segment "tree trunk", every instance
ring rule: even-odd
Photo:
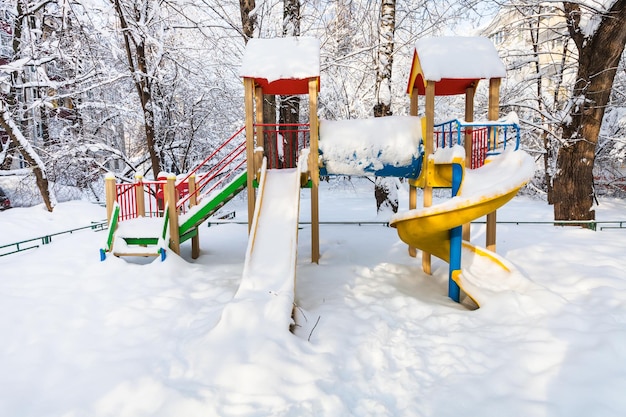
[[[280,129],[283,142],[283,147],[284,167],[289,168],[295,167],[295,163],[299,150],[298,141],[299,137],[296,126],[282,126]],[[284,0],[283,17],[283,36],[300,36],[300,0]],[[299,124],[300,100],[300,96],[288,96],[284,95],[280,96],[279,109],[279,124]]]
[[[395,23],[395,0],[381,0],[381,8],[379,32],[379,41],[375,93],[377,102],[373,109],[375,117],[380,117],[392,115],[391,106],[391,83],[394,45]]]
[[[579,4],[565,2],[564,7],[568,23],[568,30],[578,49],[579,58],[576,82],[574,86],[569,120],[562,125],[563,135],[563,142],[557,157],[557,170],[553,185],[554,220],[595,220],[595,211],[591,209],[594,201],[593,172],[596,146],[605,109],[609,99],[618,64],[623,52],[626,41],[626,0],[617,0],[609,11],[603,15],[595,32],[589,37],[585,35],[580,25],[581,11]]]
[[[282,138],[284,165],[285,168],[295,168],[296,164],[297,156],[299,152],[299,144],[300,136],[298,132],[298,127],[293,125],[299,123],[300,98],[297,96],[283,96],[280,96],[279,123],[283,126],[280,126],[280,131]]]
[[[374,117],[382,117],[392,115],[391,106],[391,82],[394,44],[395,22],[395,0],[381,0],[381,8],[379,32],[379,47],[378,52],[375,90],[376,96],[376,103],[373,108]],[[374,191],[377,204],[377,211],[380,212],[390,209],[396,214],[398,210],[397,184],[394,178],[382,178],[376,177]]]
[[[155,129],[155,120],[153,108],[154,104],[151,92],[151,83],[148,78],[147,59],[143,39],[141,43],[136,45],[137,65],[139,73],[135,76],[137,77],[141,74],[139,79],[135,78],[135,83],[141,102],[142,107],[146,140],[152,166],[153,178],[157,178],[162,169],[162,162],[160,145],[158,146]]]
[[[554,212],[555,220],[595,220],[595,211],[591,209],[594,197],[593,182],[593,169],[595,144],[582,140],[560,149],[557,160],[559,172],[554,181]]]
[[[0,138],[0,140],[4,140],[6,138],[7,142],[2,146],[2,159],[0,159],[0,170],[9,170],[12,164],[14,155],[16,155],[16,151],[17,149],[14,142],[9,139],[8,135]]]
[[[155,121],[151,93],[151,84],[148,77],[147,59],[145,45],[145,40],[142,36],[137,42],[132,36],[132,28],[130,28],[125,16],[120,0],[115,0],[114,4],[120,23],[121,31],[123,36],[129,69],[141,103],[146,139],[146,143],[150,157],[154,179],[156,179],[162,168],[161,164],[160,151],[158,147],[154,125]],[[140,19],[143,17],[139,14],[136,19]]]
[[[0,125],[5,131],[16,148],[19,149],[24,159],[32,169],[36,179],[36,184],[39,190],[47,210],[52,212],[56,204],[56,200],[52,191],[46,175],[45,166],[30,144],[22,134],[18,127],[10,116],[3,103],[0,100]]]
[[[377,213],[381,213],[389,210],[394,213],[398,212],[399,205],[397,192],[398,186],[395,178],[375,177],[375,186],[374,190],[377,207]]]
[[[256,24],[256,15],[249,13],[254,10],[256,6],[255,4],[255,0],[240,0],[240,11],[242,23],[242,30],[244,38],[245,43],[254,36],[254,32]]]

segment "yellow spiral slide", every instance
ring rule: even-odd
[[[411,210],[394,215],[390,222],[391,226],[397,228],[399,238],[410,246],[432,254],[449,263],[451,255],[450,233],[453,229],[491,213],[511,200],[530,179],[534,172],[534,161],[526,152],[519,150],[509,151],[490,157],[484,166],[473,170],[466,170],[461,183],[460,191],[457,196],[433,206]],[[468,242],[463,242],[461,252],[461,270],[451,271],[451,277],[467,295],[480,305],[489,297],[498,291],[516,288],[524,285],[525,279],[515,270],[514,266],[493,252],[472,245]]]

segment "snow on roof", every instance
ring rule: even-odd
[[[506,76],[506,69],[498,54],[497,50],[489,39],[484,37],[466,37],[455,36],[451,37],[437,37],[420,39],[416,42],[415,49],[425,80],[438,81],[444,78],[457,79],[479,79],[502,78]]]
[[[319,56],[320,46],[318,39],[311,37],[284,37],[282,38],[270,38],[266,39],[252,38],[247,43],[240,72],[240,77],[265,79],[269,82],[284,79],[306,79],[320,76],[320,60]]]

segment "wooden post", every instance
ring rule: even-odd
[[[426,90],[425,106],[426,126],[426,130],[424,140],[424,160],[423,169],[427,169],[427,159],[433,152],[434,122],[435,85],[435,81],[427,81]],[[429,207],[432,205],[432,187],[425,183],[423,191],[423,207]],[[422,252],[422,267],[424,272],[431,275],[431,254],[426,252]]]
[[[260,181],[260,175],[264,154],[265,156],[264,129],[263,122],[264,124],[264,95],[262,87],[256,87],[255,92],[256,124],[254,129],[256,136],[254,165],[255,169],[255,177],[258,183]],[[258,147],[262,150],[259,152],[255,151]]]
[[[107,222],[110,223],[113,211],[113,206],[117,199],[116,190],[116,179],[112,173],[108,173],[105,178],[105,198],[106,202]]]
[[[489,86],[489,97],[488,120],[497,120],[499,115],[499,92],[501,80],[500,78],[490,79]],[[491,251],[496,252],[496,210],[487,215],[486,224],[486,248]],[[494,134],[491,140],[495,141],[496,139]]]
[[[473,85],[466,89],[465,110],[465,121],[470,122],[474,122],[474,104],[475,88],[475,84],[471,84]],[[471,167],[471,162],[473,151],[473,133],[471,128],[466,130],[464,137],[464,146],[466,155],[465,164],[466,168]]]
[[[419,96],[418,89],[414,88],[410,97],[410,115],[416,117],[418,116],[419,100]],[[415,209],[417,206],[417,190],[415,186],[409,184],[409,210]],[[413,247],[409,246],[408,248],[409,256],[413,257],[417,257],[417,249]],[[424,132],[422,132],[422,137],[424,136]],[[420,131],[421,129],[421,122],[420,124]]]
[[[256,133],[256,147],[264,148],[264,129],[263,125],[264,121],[263,102],[264,98],[263,89],[260,87],[255,87],[255,96],[256,118],[256,125],[255,129]],[[255,168],[259,171],[260,166]]]
[[[319,135],[317,112],[317,101],[318,81],[316,77],[309,80],[309,88],[310,138],[308,167],[310,172],[312,181],[311,192],[311,237],[312,255],[311,253],[312,262],[319,263],[320,254],[319,241],[319,156],[318,133]]]
[[[415,186],[411,185],[409,185],[409,209],[411,210],[416,208],[417,202],[417,191]],[[409,256],[414,257],[418,256],[417,255],[417,250],[416,248],[409,245],[408,250]]]
[[[140,174],[135,174],[135,190],[136,212],[138,217],[145,217],[145,204],[144,193],[143,176]]]
[[[489,79],[489,87],[488,120],[493,121],[497,120],[499,117],[499,91],[501,82],[500,78]],[[496,138],[495,134],[491,134],[489,139],[493,142],[489,144],[493,147],[491,148],[494,149],[496,144]]]
[[[474,122],[474,100],[476,87],[476,83],[474,83],[466,89],[465,106],[465,121],[470,122]],[[466,169],[471,168],[473,153],[473,129],[467,129],[464,136],[465,164]],[[462,239],[468,241],[470,240],[471,230],[471,223],[465,223],[462,228]]]
[[[196,180],[195,174],[189,175],[188,184],[188,191],[190,196],[189,200],[189,204],[190,208],[191,208],[197,205]],[[192,248],[192,259],[197,259],[200,253],[199,236],[199,227],[196,227],[196,234],[191,238]]]
[[[254,79],[246,77],[244,81],[245,121],[246,141],[247,175],[248,212],[248,232],[250,232],[254,215],[255,199],[255,191],[253,185],[254,176],[256,175],[256,170],[254,166],[254,101],[253,93],[254,91]]]
[[[179,255],[180,255],[180,240],[178,222],[178,212],[176,206],[177,201],[176,196],[176,189],[175,185],[176,179],[176,174],[169,173],[167,177],[165,188],[165,201],[168,207],[169,219],[170,239],[169,246],[172,251]]]

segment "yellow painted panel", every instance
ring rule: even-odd
[[[439,211],[432,210],[422,214],[424,210],[416,210],[416,217],[410,217],[399,220],[391,220],[390,226],[397,228],[400,239],[411,247],[415,247],[425,252],[431,253],[447,262],[449,261],[449,230],[481,217],[495,210],[510,201],[518,192],[521,186],[502,194],[484,198],[470,205],[461,206]]]

